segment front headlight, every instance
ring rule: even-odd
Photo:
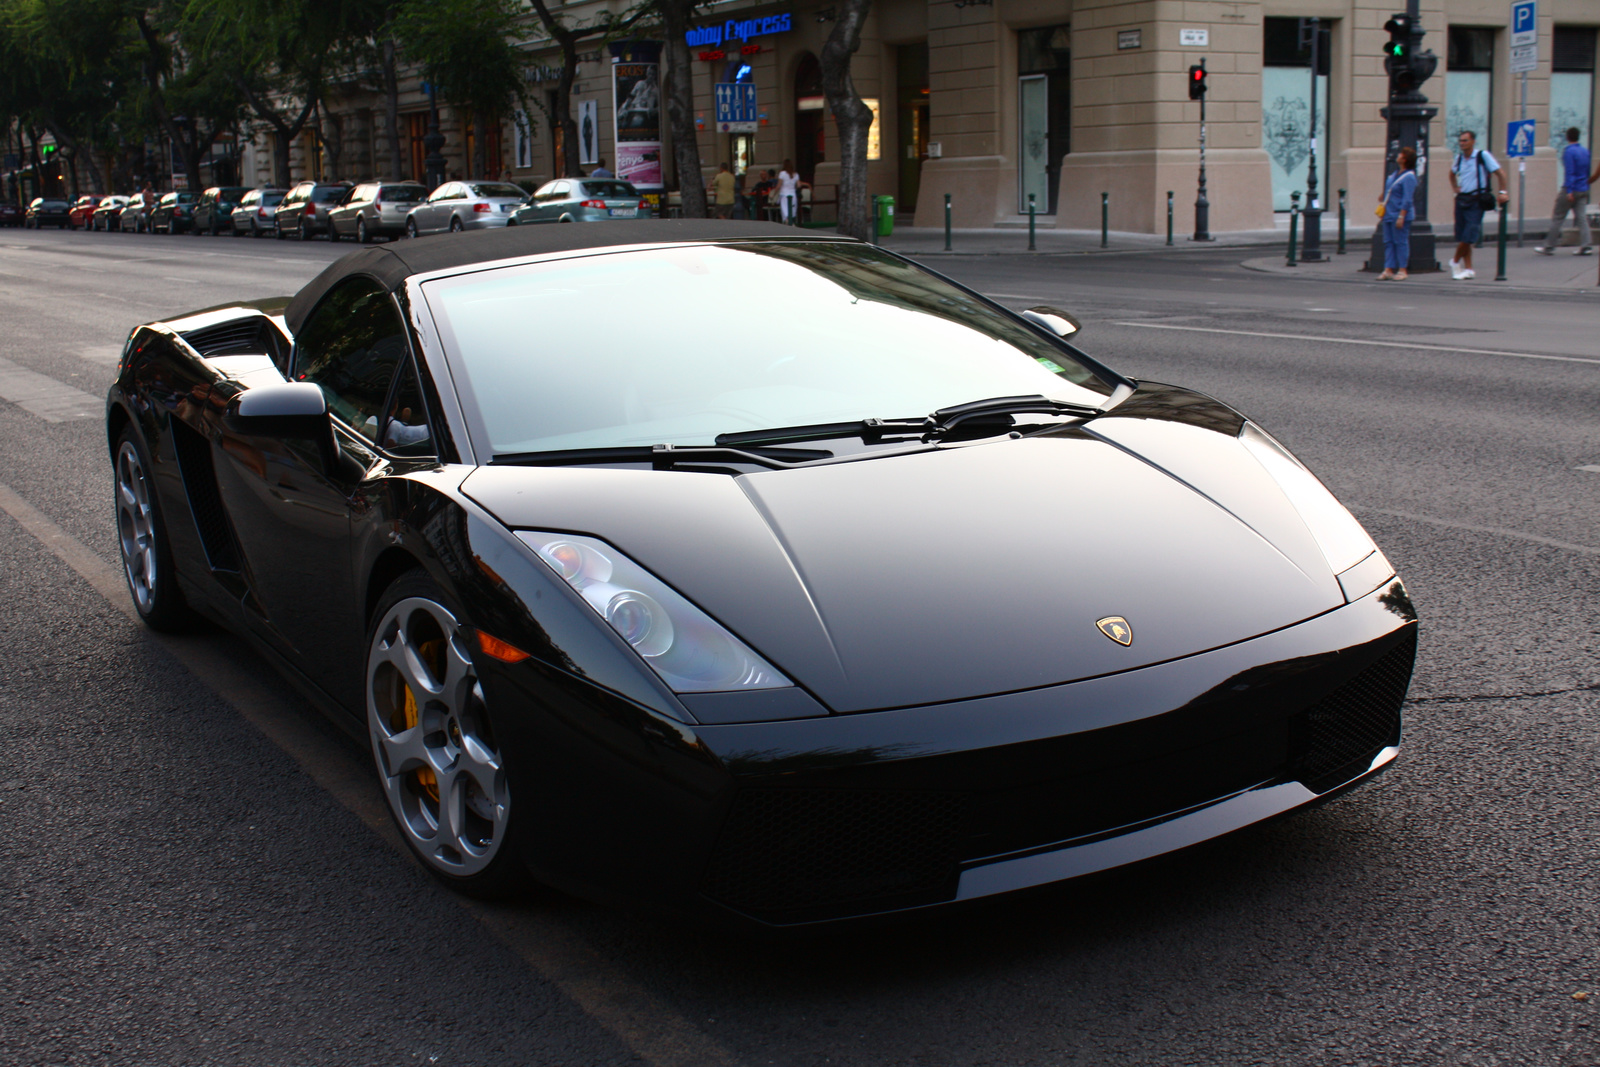
[[[1303,519],[1335,575],[1344,572],[1376,551],[1376,545],[1359,523],[1319,480],[1274,439],[1247,420],[1239,433],[1239,440],[1275,480]]]
[[[794,685],[788,678],[690,602],[610,545],[590,537],[533,531],[516,531],[516,536],[583,598],[584,602],[626,640],[674,692],[684,693],[783,688]]]

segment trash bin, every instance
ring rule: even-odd
[[[893,231],[895,208],[895,200],[893,196],[882,195],[874,197],[877,223],[877,235],[882,236],[892,235]]]

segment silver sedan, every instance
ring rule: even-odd
[[[425,202],[409,212],[406,227],[407,237],[414,237],[434,233],[504,227],[518,207],[527,200],[527,195],[520,187],[506,183],[482,181],[476,182],[446,182],[434,191]]]

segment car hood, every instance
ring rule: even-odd
[[[1044,686],[1141,667],[1205,651],[1290,625],[1343,604],[1339,586],[1304,525],[1265,470],[1230,435],[1141,419],[1101,419],[1087,432],[985,442],[908,455],[742,475],[601,468],[484,467],[466,478],[462,490],[509,526],[588,533],[611,543],[682,592],[837,712],[912,706]],[[1125,618],[1134,640],[1126,647],[1101,632],[1099,619]]]

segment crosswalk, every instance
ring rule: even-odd
[[[0,399],[11,403],[50,423],[56,423],[85,418],[103,418],[105,410],[104,398],[70,387],[46,375],[30,370],[0,356]]]

